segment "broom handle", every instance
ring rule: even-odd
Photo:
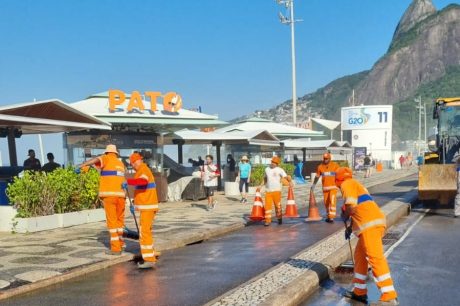
[[[354,260],[353,252],[351,243],[351,239],[348,239],[348,242],[351,256],[351,260],[353,264],[353,266],[355,265]],[[346,221],[344,221],[344,225],[346,230],[347,230],[348,226]]]

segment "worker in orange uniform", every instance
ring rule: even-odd
[[[94,158],[81,164],[77,169],[79,169],[94,165],[101,169],[100,175],[99,196],[103,202],[106,215],[106,220],[110,235],[110,250],[105,251],[107,255],[121,255],[122,251],[125,247],[123,236],[125,205],[125,192],[122,187],[122,185],[125,181],[125,168],[123,163],[119,160],[116,146],[110,143],[106,148],[104,155]]]
[[[153,268],[156,262],[156,254],[153,246],[154,242],[152,232],[152,226],[155,216],[158,211],[158,199],[154,177],[148,166],[143,162],[142,157],[139,153],[133,153],[130,157],[130,163],[136,172],[134,178],[127,180],[127,184],[130,185],[135,186],[134,197],[134,202],[136,210],[140,211],[140,247],[143,260],[144,261],[137,264],[139,269],[146,269]],[[125,189],[128,185],[124,185]]]
[[[323,154],[323,159],[322,163],[318,166],[314,182],[311,187],[311,191],[313,193],[320,176],[322,179],[322,184],[324,199],[324,203],[327,215],[325,221],[329,223],[333,223],[333,220],[336,216],[336,206],[337,188],[335,184],[335,172],[340,166],[336,163],[331,161],[331,155],[332,154],[328,153]]]
[[[341,167],[336,170],[336,184],[341,190],[344,200],[344,205],[342,209],[342,218],[346,223],[351,217],[351,223],[347,228],[345,232],[345,238],[349,240],[352,232],[359,238],[356,248],[354,258],[354,287],[353,291],[347,291],[344,295],[349,298],[365,303],[367,303],[367,291],[366,282],[368,271],[368,265],[370,265],[376,283],[381,293],[380,300],[370,305],[398,305],[397,294],[394,287],[387,261],[384,255],[384,251],[382,241],[386,226],[385,216],[378,206],[373,200],[366,188],[356,180],[352,178],[352,169],[345,167]]]
[[[283,169],[279,167],[280,162],[280,158],[278,156],[274,156],[271,160],[270,166],[265,169],[264,183],[266,188],[265,197],[265,226],[269,226],[271,224],[272,214],[272,207],[274,203],[276,211],[276,216],[278,220],[278,224],[282,225],[282,215],[281,198],[282,184],[281,182],[284,178],[292,187],[292,182],[291,177],[287,175]],[[264,187],[262,185],[260,188]]]

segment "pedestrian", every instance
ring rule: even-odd
[[[399,161],[401,169],[404,169],[405,159],[405,158],[402,154],[399,159]]]
[[[250,165],[248,157],[245,155],[243,155],[240,162],[238,166],[238,175],[237,179],[239,180],[239,189],[242,199],[241,197],[240,203],[242,203],[246,204],[247,202],[247,195],[249,190],[249,186],[251,174],[251,165]]]
[[[123,187],[126,189],[128,185],[135,186],[134,197],[134,202],[136,210],[140,211],[140,236],[139,240],[141,253],[144,262],[138,262],[138,268],[143,269],[153,268],[156,262],[156,256],[154,248],[154,241],[152,233],[152,226],[157,212],[159,208],[156,186],[154,177],[150,169],[143,161],[142,156],[138,153],[132,153],[129,159],[131,165],[136,172],[133,179],[128,179]],[[134,211],[130,211],[134,214]]]
[[[107,226],[110,234],[110,249],[105,252],[109,255],[121,255],[122,251],[125,247],[123,238],[125,203],[125,192],[122,185],[125,181],[125,165],[119,160],[116,145],[110,144],[106,148],[104,154],[83,163],[77,168],[76,172],[79,173],[81,168],[94,165],[101,169],[100,175],[99,192],[99,196],[103,201],[106,217]]]
[[[48,163],[44,164],[42,168],[42,172],[43,171],[48,173],[53,171],[56,169],[61,167],[62,166],[58,163],[54,162],[54,157],[53,153],[49,152],[51,153],[47,153],[47,155]]]
[[[29,149],[28,152],[28,157],[24,162],[23,164],[24,170],[34,171],[38,171],[41,170],[41,165],[40,160],[35,157],[35,152],[33,149]]]
[[[281,197],[282,185],[281,180],[286,179],[292,187],[292,181],[291,179],[282,168],[279,167],[281,161],[278,156],[272,157],[270,166],[265,169],[264,182],[266,188],[265,197],[265,226],[270,226],[272,219],[272,208],[274,204],[279,226],[282,224],[282,216]],[[260,188],[264,187],[262,185]]]
[[[227,164],[229,172],[229,180],[234,182],[235,178],[236,162],[232,155],[233,154],[228,154],[227,157]]]
[[[322,184],[324,200],[324,203],[327,215],[325,221],[332,224],[336,215],[336,206],[337,188],[335,184],[335,172],[339,167],[339,165],[331,160],[331,153],[324,153],[322,162],[317,168],[316,175],[310,191],[313,193],[317,183],[320,177],[322,177]]]
[[[367,155],[366,155],[364,159],[364,165],[365,173],[364,178],[369,178],[371,176],[372,158],[371,154]]]
[[[205,163],[203,159],[202,160],[201,156],[198,156],[198,160],[197,163],[198,161],[198,166],[203,166]]]
[[[369,305],[398,305],[397,294],[394,287],[387,261],[384,255],[382,239],[385,233],[386,225],[385,216],[364,186],[352,177],[352,169],[345,167],[337,168],[335,178],[336,184],[341,190],[344,200],[344,204],[342,208],[342,218],[346,224],[345,238],[349,240],[353,231],[358,238],[354,256],[354,287],[353,291],[345,291],[344,296],[366,304],[368,299],[367,294],[366,280],[368,273],[368,266],[370,265],[377,286],[381,293],[380,299],[378,303],[372,303]],[[349,227],[347,222],[351,219]]]
[[[206,155],[206,164],[201,167],[201,176],[205,190],[208,202],[207,203],[207,211],[215,208],[217,203],[214,199],[214,194],[217,189],[218,181],[218,176],[220,176],[220,171],[217,165],[213,164],[213,155]]]

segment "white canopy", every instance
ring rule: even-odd
[[[339,121],[335,121],[323,119],[317,118],[312,118],[311,120],[325,127],[330,130],[334,130],[335,129],[341,124]]]
[[[289,140],[284,140],[283,142],[285,149],[305,149],[309,150],[314,149],[340,148],[351,148],[351,145],[347,142],[340,142],[332,140],[319,140],[313,141],[305,139],[287,139]]]
[[[216,131],[212,132],[204,132],[193,130],[182,130],[174,133],[166,138],[169,139],[179,139],[184,140],[186,144],[208,144],[216,141],[220,141],[224,144],[242,144],[280,147],[280,140],[265,130],[251,131],[243,131],[219,132]]]

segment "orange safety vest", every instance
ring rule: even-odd
[[[149,210],[158,211],[159,206],[158,203],[159,203],[156,189],[156,185],[154,177],[151,171],[145,163],[142,163],[139,168],[136,172],[134,178],[137,179],[141,178],[147,180],[149,184],[142,186],[135,186],[134,197],[136,208],[139,210]]]
[[[326,191],[333,190],[337,189],[335,182],[335,172],[339,167],[340,166],[336,163],[331,161],[327,165],[322,163],[318,166],[316,174],[319,178],[320,175],[322,177],[322,181],[323,191]]]
[[[366,188],[355,179],[347,179],[341,184],[341,189],[345,205],[351,205],[353,208],[351,216],[353,223],[353,230],[357,236],[365,231],[377,227],[386,227],[386,223],[385,216],[378,206],[373,200]]]
[[[125,168],[122,162],[117,158],[116,154],[112,153],[109,153],[99,157],[101,165],[100,179],[99,190],[99,197],[103,198],[108,197],[120,197],[125,198],[125,192],[122,187],[122,184],[125,180]]]

